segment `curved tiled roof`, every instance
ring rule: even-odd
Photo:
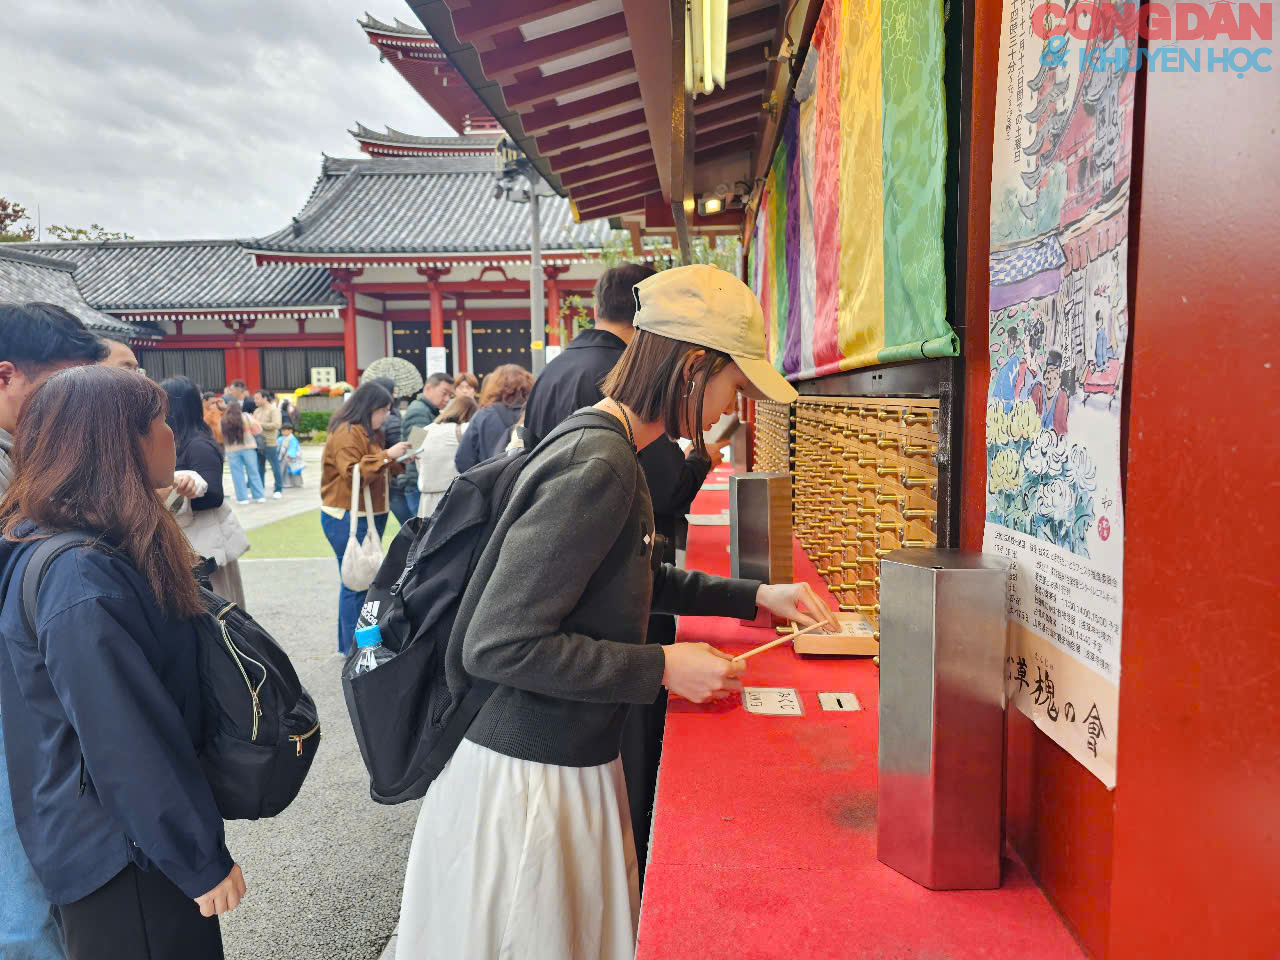
[[[15,244],[0,244],[0,300],[20,303],[33,301],[49,303],[62,307],[77,317],[91,330],[118,339],[149,335],[149,331],[141,329],[134,324],[106,315],[91,307],[77,286],[74,276],[78,270],[76,264],[60,258],[45,257],[14,248]]]
[[[343,298],[332,289],[328,272],[320,267],[276,270],[258,268],[254,257],[235,240],[186,240],[182,241],[124,241],[22,244],[25,250],[77,264],[76,281],[86,300],[98,309],[114,311],[228,309],[276,307],[321,306],[341,303]]]
[[[292,224],[268,236],[244,243],[253,250],[307,254],[423,254],[513,252],[529,250],[530,206],[495,196],[496,166],[493,157],[415,157],[340,159],[327,157],[312,195]],[[540,205],[543,249],[561,251],[599,248],[609,233],[608,221],[599,220],[575,225],[567,199],[546,195]]]
[[[366,12],[363,19],[356,22],[367,31],[388,35],[401,35],[409,37],[431,39],[430,34],[425,29],[407,24],[395,17],[394,25],[380,20]]]
[[[347,131],[357,140],[392,146],[484,151],[490,156],[505,133],[500,130],[479,134],[440,136],[423,136],[409,134],[387,126],[383,133],[356,122],[356,129]]]

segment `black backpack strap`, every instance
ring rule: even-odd
[[[25,629],[32,638],[36,638],[36,622],[38,593],[47,569],[55,558],[71,549],[81,546],[92,546],[97,538],[90,534],[79,531],[67,531],[46,537],[34,550],[24,570],[21,586],[22,600],[22,616]]]

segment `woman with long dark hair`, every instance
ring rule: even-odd
[[[222,958],[217,915],[235,907],[245,892],[244,879],[225,847],[222,821],[196,754],[203,724],[194,617],[203,608],[191,567],[197,558],[155,491],[172,486],[176,454],[163,391],[146,377],[101,365],[63,370],[44,383],[26,404],[15,441],[16,480],[0,503],[0,639],[0,703],[17,827],[34,870],[58,910],[70,960],[152,957]],[[55,557],[43,573],[30,632],[23,619],[22,574],[42,538],[62,531],[83,531],[87,542]]]
[[[389,477],[404,471],[404,465],[397,459],[409,450],[408,442],[399,442],[386,449],[381,428],[389,413],[393,402],[392,395],[380,384],[370,381],[361,385],[331,417],[321,468],[322,528],[338,559],[339,567],[350,535],[350,514],[354,467],[359,464],[361,488],[370,491],[373,518],[366,515],[361,494],[357,511],[357,537],[362,543],[372,519],[381,538],[387,522]],[[340,583],[337,651],[345,656],[350,650],[356,623],[367,592],[352,590]]]
[[[619,748],[627,705],[653,703],[662,687],[693,702],[723,699],[740,690],[745,664],[702,643],[645,644],[649,612],[755,618],[758,607],[801,623],[837,623],[811,586],[716,578],[666,565],[656,556],[652,504],[637,452],[664,435],[688,437],[702,453],[704,431],[736,404],[739,392],[788,404],[797,393],[765,359],[764,318],[751,290],[729,273],[702,265],[666,270],[635,285],[637,333],[602,388],[607,399],[574,415],[573,428],[530,452],[459,605],[445,661],[450,688],[460,691],[470,678],[496,686],[422,803],[408,862],[398,937],[397,960],[507,956],[530,960],[624,960],[633,957],[639,907],[638,868]]]
[[[260,424],[244,411],[241,402],[232,399],[227,405],[221,421],[221,432],[238,504],[266,503],[262,477],[258,470],[256,437],[262,430]]]
[[[189,542],[201,558],[213,560],[216,565],[209,578],[214,592],[244,608],[245,602],[238,558],[248,551],[249,543],[242,526],[224,497],[223,476],[224,457],[206,420],[200,390],[187,377],[173,377],[160,383],[168,398],[167,421],[174,434],[177,457],[177,470],[197,474],[206,483],[206,492],[201,496],[183,486],[181,475],[175,478],[175,490],[183,498],[171,508]]]

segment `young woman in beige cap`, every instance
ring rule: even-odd
[[[654,562],[653,510],[636,452],[663,434],[688,438],[701,450],[703,431],[734,407],[738,393],[790,403],[797,394],[766,360],[762,311],[750,290],[733,276],[711,266],[689,266],[660,273],[635,286],[637,333],[604,385],[605,401],[574,416],[576,428],[541,445],[525,466],[458,610],[447,668],[450,680],[468,675],[499,684],[424,800],[409,857],[397,950],[399,960],[474,957],[532,960],[621,960],[633,957],[639,908],[636,860],[619,752],[622,721],[629,704],[652,702],[661,686],[698,704],[740,692],[745,665],[706,644],[644,645],[648,612],[754,618],[759,606],[803,624],[836,619],[807,584],[770,584],[714,577]]]

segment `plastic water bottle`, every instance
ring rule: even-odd
[[[369,672],[394,657],[394,653],[383,645],[379,627],[375,624],[360,628],[355,631],[354,638],[358,649],[357,656],[349,671],[349,677],[355,677]]]

